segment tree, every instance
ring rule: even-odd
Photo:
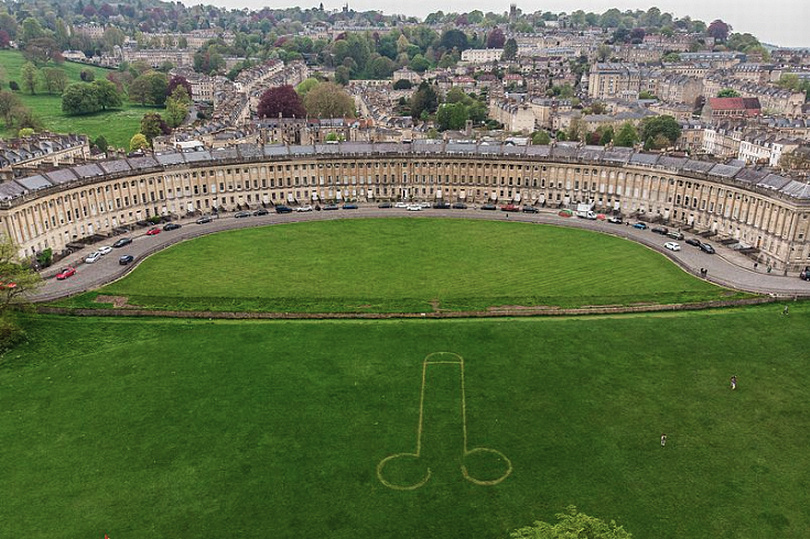
[[[22,102],[18,96],[7,90],[2,90],[0,93],[0,118],[2,118],[7,128],[13,124],[15,117],[15,111],[23,106]]]
[[[400,79],[395,82],[394,81],[393,88],[395,90],[400,90],[409,89],[412,87],[412,83],[409,80],[405,79]]]
[[[672,116],[666,115],[645,118],[642,122],[640,136],[646,143],[651,140],[651,147],[660,148],[671,146],[676,144],[681,134],[681,128],[678,122]]]
[[[503,48],[506,40],[505,36],[503,32],[500,28],[496,27],[488,34],[486,44],[486,48],[494,48],[496,49]]]
[[[68,83],[67,74],[62,69],[56,68],[50,68],[46,67],[41,70],[43,81],[47,92],[53,94],[61,94],[65,89]]]
[[[732,29],[732,27],[726,23],[719,19],[715,19],[709,26],[707,30],[707,35],[713,38],[717,41],[721,42],[725,42],[727,40],[729,33]]]
[[[615,146],[626,147],[632,147],[639,141],[638,132],[631,122],[625,122],[619,130],[613,141]]]
[[[150,100],[152,93],[152,86],[148,78],[147,78],[142,75],[133,80],[129,87],[128,94],[129,92],[129,99],[134,102],[138,102],[144,107]]]
[[[569,506],[564,513],[558,513],[556,516],[559,522],[553,525],[545,522],[537,521],[534,525],[518,529],[510,533],[511,539],[632,539],[632,535],[613,521],[607,523],[598,518],[589,516],[583,513],[578,512],[575,506]]]
[[[63,93],[61,107],[63,112],[68,115],[82,115],[96,112],[101,109],[99,102],[97,91],[89,84],[83,83],[74,83],[67,87]]]
[[[440,42],[440,46],[448,50],[456,49],[460,52],[469,48],[467,36],[461,30],[451,29],[445,31],[442,35]]]
[[[468,109],[462,102],[456,103],[446,103],[439,107],[437,113],[436,118],[437,126],[440,131],[451,130],[460,130],[464,128],[469,117]]]
[[[551,140],[549,134],[545,131],[538,131],[532,134],[532,145],[546,145],[550,144]]]
[[[353,99],[343,88],[336,84],[329,82],[325,82],[319,84],[308,92],[303,102],[309,116],[313,116],[319,118],[331,118],[354,117],[355,109],[355,104]]]
[[[59,46],[52,37],[39,37],[28,41],[23,52],[24,58],[38,66],[47,64],[50,60],[56,63],[62,63],[64,59],[61,54]]]
[[[164,73],[153,71],[145,75],[149,81],[151,89],[150,93],[151,95],[151,102],[158,106],[162,106],[165,102],[167,97],[168,79]]]
[[[188,115],[190,100],[185,89],[182,85],[175,88],[173,94],[166,100],[166,121],[169,126],[173,128],[180,126],[185,120]]]
[[[317,86],[320,82],[317,78],[309,77],[299,84],[295,89],[296,91],[303,99],[310,90]]]
[[[80,73],[80,80],[84,81],[85,82],[93,82],[95,79],[95,75],[93,71],[89,69],[82,69]]]
[[[369,73],[373,78],[380,79],[385,79],[389,78],[397,67],[396,63],[388,57],[380,56],[369,62]]]
[[[41,277],[28,266],[21,264],[18,258],[19,248],[7,236],[3,235],[0,238],[0,315],[5,314],[10,305],[25,302],[24,298],[37,289],[42,283]]]
[[[193,97],[192,86],[188,80],[184,77],[179,75],[174,75],[169,81],[166,90],[166,97],[172,96],[177,88],[180,87],[184,88],[186,92],[186,96],[190,99]]]
[[[109,147],[109,145],[106,139],[103,135],[100,135],[94,140],[93,145],[100,151],[106,153]]]
[[[505,43],[504,47],[503,58],[505,60],[514,60],[517,58],[518,48],[517,41],[513,38],[509,38]]]
[[[18,137],[20,138],[24,138],[32,136],[35,132],[36,131],[32,128],[31,127],[27,127],[20,129],[18,132]]]
[[[26,62],[21,68],[21,72],[22,88],[32,94],[35,94],[39,74],[35,65],[30,62]]]
[[[97,100],[100,110],[104,110],[116,108],[120,108],[122,105],[122,97],[115,84],[105,79],[93,81],[90,85],[94,92],[95,91]]]
[[[596,133],[600,134],[598,144],[604,146],[612,142],[614,135],[614,130],[612,126],[608,126],[606,127],[601,127],[596,130]]]
[[[421,118],[423,112],[429,114],[435,112],[438,106],[438,96],[432,86],[423,80],[418,89],[411,98],[410,109],[411,107],[411,116],[414,118]]]
[[[633,28],[630,32],[630,42],[633,44],[638,44],[642,43],[645,36],[646,36],[646,32],[644,28]]]
[[[722,98],[736,97],[740,97],[740,93],[735,90],[730,88],[726,88],[722,89],[718,92],[717,97]]]
[[[151,146],[152,142],[155,137],[171,133],[171,129],[158,113],[147,113],[142,118],[140,125],[140,133],[144,135]]]
[[[419,73],[423,73],[425,71],[430,68],[430,63],[422,54],[418,54],[412,58],[408,68]]]
[[[302,118],[306,117],[306,110],[301,98],[290,85],[284,85],[266,90],[262,95],[259,102],[257,111],[260,118],[275,118],[280,116],[287,118]]]
[[[338,66],[335,71],[335,77],[334,79],[337,84],[345,85],[349,83],[351,75],[349,68],[342,66]]]
[[[131,138],[129,147],[131,151],[147,150],[149,147],[149,143],[144,135],[140,133],[137,133]]]

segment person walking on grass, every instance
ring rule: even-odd
[[[786,316],[789,314],[789,306],[787,305],[785,305],[782,313],[785,317]]]
[[[731,390],[736,390],[737,384],[737,379],[736,375],[733,375],[730,380],[731,386]]]
[[[664,447],[665,447],[667,440],[667,436],[666,434],[662,434],[660,440],[662,449]]]

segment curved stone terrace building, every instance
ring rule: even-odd
[[[298,146],[245,144],[217,150],[162,154],[85,164],[0,183],[0,230],[17,242],[24,257],[49,247],[58,252],[70,243],[154,216],[236,210],[274,204],[392,200],[398,199],[460,201],[474,204],[510,202],[560,208],[589,202],[599,211],[638,216],[699,233],[714,234],[717,240],[731,239],[755,250],[759,261],[780,270],[795,271],[810,265],[810,184],[762,170],[634,151],[624,148],[604,148],[562,143],[551,146],[517,146],[416,141],[408,144],[351,143]]]

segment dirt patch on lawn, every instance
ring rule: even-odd
[[[94,299],[95,303],[108,303],[112,304],[114,308],[118,309],[131,307],[133,306],[128,305],[128,298],[124,296],[99,295]]]

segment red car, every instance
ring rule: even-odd
[[[57,280],[63,280],[74,275],[75,275],[76,271],[75,268],[71,267],[64,267],[61,272],[56,275]]]
[[[501,211],[512,212],[516,212],[520,211],[520,207],[514,204],[509,204],[501,206]]]
[[[160,233],[162,229],[155,227],[147,231],[146,234],[148,236],[156,235]]]

